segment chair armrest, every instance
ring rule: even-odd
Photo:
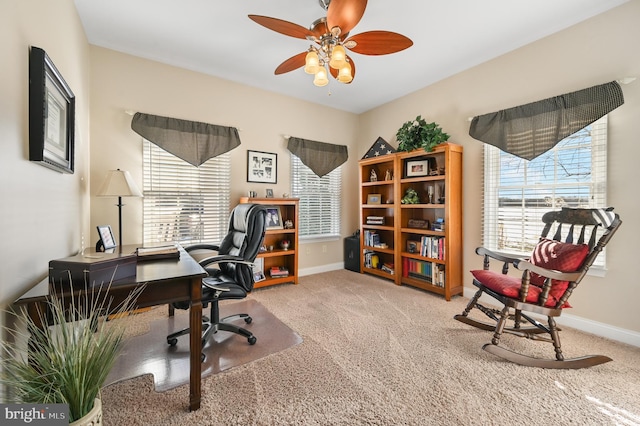
[[[512,263],[515,261],[520,259],[521,258],[510,257],[490,250],[483,247],[479,247],[475,250],[477,254],[483,256],[487,256],[502,262]]]
[[[549,278],[561,281],[577,281],[583,272],[582,271],[574,272],[562,272],[554,270],[547,269],[537,266],[526,260],[522,259],[517,259],[513,261],[514,267],[519,270],[523,271],[527,270],[531,272],[534,272],[546,278]]]
[[[190,252],[196,250],[206,250],[219,251],[219,246],[214,244],[195,244],[197,245],[193,245],[185,247],[184,248],[186,252]]]
[[[218,294],[222,292],[226,292],[230,291],[230,289],[225,287],[222,287],[218,285],[211,283],[207,282],[207,280],[206,278],[202,280],[203,285],[219,293],[216,294]]]
[[[243,258],[238,256],[228,255],[214,255],[216,256],[211,256],[203,259],[198,262],[203,267],[215,263],[222,263],[224,262],[240,264],[244,264],[253,266],[255,262],[248,261]]]

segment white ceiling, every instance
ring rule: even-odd
[[[313,77],[300,69],[278,76],[274,75],[275,69],[281,62],[309,48],[309,42],[274,32],[251,21],[246,15],[255,14],[278,18],[307,27],[315,20],[327,14],[316,0],[74,0],[88,39],[91,44],[203,73],[346,111],[361,113],[568,27],[624,3],[629,0],[392,0],[370,0],[361,22],[351,31],[351,35],[372,30],[394,31],[409,37],[415,44],[407,50],[384,56],[368,56],[351,53],[357,72],[352,84],[345,85],[331,79],[330,84],[320,89],[312,84]]]

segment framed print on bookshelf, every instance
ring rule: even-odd
[[[430,172],[430,162],[427,158],[423,160],[416,160],[406,161],[406,172],[405,170],[406,177],[417,177],[428,176]]]
[[[382,204],[381,203],[381,194],[368,194],[367,197],[367,204],[376,205]]]
[[[60,172],[74,173],[74,140],[75,118],[75,96],[61,74],[43,49],[32,46],[29,57],[29,160],[39,163],[44,166]]]
[[[282,218],[281,211],[279,206],[267,206],[266,209],[267,212],[266,217],[266,230],[273,229],[283,229],[283,223]]]
[[[268,183],[277,183],[277,153],[272,153],[247,150],[247,182]]]

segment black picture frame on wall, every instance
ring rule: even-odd
[[[44,50],[31,45],[29,60],[29,160],[39,163],[44,166],[60,172],[74,173],[74,163],[75,97],[72,91],[60,73]]]
[[[248,150],[247,153],[247,182],[268,183],[277,183],[277,153],[272,153]]]

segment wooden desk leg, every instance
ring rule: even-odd
[[[194,411],[199,409],[201,404],[201,358],[202,348],[201,344],[202,322],[202,301],[201,303],[202,288],[201,277],[191,281],[190,330],[190,399],[189,410]]]

